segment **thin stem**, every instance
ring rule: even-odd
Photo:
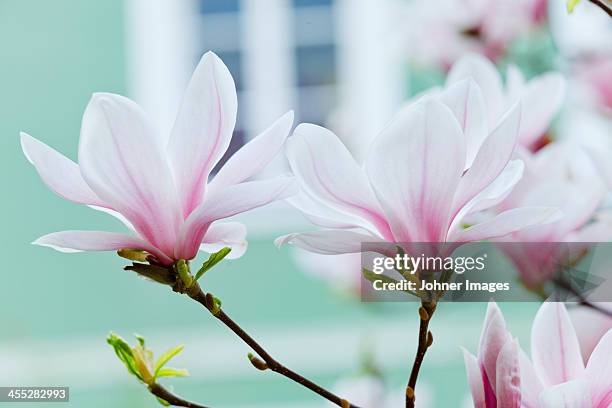
[[[436,308],[436,303],[423,301],[419,310],[420,323],[419,327],[418,344],[416,353],[406,390],[406,395],[405,404],[406,408],[415,408],[415,390],[419,372],[426,353],[428,349],[431,345],[433,340],[432,334],[429,330],[429,323]]]
[[[192,402],[183,399],[173,394],[162,386],[156,383],[152,383],[148,388],[151,393],[159,398],[163,399],[165,401],[174,406],[192,408],[209,408],[209,407]]]
[[[612,16],[612,8],[608,7],[602,0],[590,0],[590,2],[597,6],[601,9],[605,11],[611,18]]]
[[[211,314],[219,320],[232,331],[256,353],[263,361],[265,365],[257,364],[251,359],[252,364],[262,370],[269,369],[282,375],[292,380],[316,393],[326,399],[343,408],[360,408],[356,405],[352,404],[288,368],[283,365],[273,358],[266,350],[232,319],[215,303],[213,294],[205,294],[196,282],[186,293],[186,294],[209,310]]]
[[[554,280],[555,284],[561,288],[569,292],[569,293],[577,298],[578,303],[602,314],[609,317],[612,317],[612,310],[607,309],[602,307],[597,304],[590,301],[578,290],[572,285],[563,278],[558,278]]]

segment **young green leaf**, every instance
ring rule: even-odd
[[[196,282],[202,275],[213,267],[227,256],[231,252],[231,248],[225,247],[215,253],[211,254],[207,261],[204,262],[202,266],[198,271],[195,276]]]
[[[136,377],[141,381],[144,381],[138,370],[134,358],[133,353],[128,343],[119,336],[111,332],[107,339],[107,343],[112,346],[117,356],[124,364],[127,368],[128,372]]]
[[[155,367],[155,372],[154,376],[157,377],[159,372],[167,362],[173,358],[175,356],[179,354],[183,351],[184,347],[183,345],[180,345],[170,349],[161,355],[157,361]]]
[[[188,371],[185,369],[178,369],[167,367],[169,368],[164,368],[160,369],[156,376],[156,378],[163,377],[184,377],[189,375]]]

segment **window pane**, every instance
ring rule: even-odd
[[[293,3],[295,7],[320,6],[328,6],[332,4],[332,0],[293,0]]]
[[[216,13],[233,12],[237,12],[239,9],[239,0],[199,0],[200,8],[200,12],[204,14]]]
[[[308,86],[334,84],[335,80],[335,73],[336,69],[335,58],[335,45],[318,45],[316,46],[307,46],[297,47],[296,52],[297,74],[298,86]]]

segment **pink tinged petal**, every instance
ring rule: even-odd
[[[458,213],[453,221],[449,237],[452,237],[456,230],[461,230],[461,222],[466,215],[475,213],[493,207],[500,203],[512,192],[514,187],[521,179],[523,175],[524,166],[521,160],[512,160],[506,167],[499,176],[484,189],[468,202]],[[448,239],[453,241],[453,238]]]
[[[453,235],[453,241],[462,242],[472,242],[495,238],[499,238],[520,230],[537,225],[544,224],[548,224],[559,220],[563,214],[557,209],[549,207],[520,207],[503,212],[489,220],[480,223],[459,231]]]
[[[215,191],[231,185],[240,183],[255,175],[262,170],[271,162],[281,150],[290,131],[293,124],[294,115],[293,111],[289,111],[274,122],[271,126],[241,148],[235,153],[229,159],[218,172],[208,187],[211,194]]]
[[[27,134],[22,131],[20,135],[22,149],[25,155],[30,162],[36,169],[44,183],[55,193],[63,198],[77,203],[104,206],[105,204],[90,188],[85,181],[82,176],[78,165],[55,150]]]
[[[450,109],[438,101],[425,101],[416,103],[402,110],[380,135],[375,140],[366,162],[366,169],[372,185],[388,217],[396,241],[412,242],[440,242],[444,240],[449,225],[452,200],[465,164],[465,140],[458,123]]]
[[[531,352],[535,370],[545,385],[555,385],[581,377],[584,371],[584,365],[581,355],[577,337],[569,316],[563,303],[553,302],[544,302],[540,308],[533,322],[531,338]]]
[[[208,51],[202,58],[195,70],[188,85],[171,134],[168,146],[168,153],[185,218],[202,201],[209,174],[222,157],[229,145],[235,125],[237,112],[237,97],[234,81],[228,69],[214,53]]]
[[[588,360],[585,376],[589,384],[591,391],[593,408],[608,408],[612,406],[612,330],[609,330],[601,339]]]
[[[504,108],[504,97],[501,77],[494,66],[489,60],[482,56],[474,54],[470,54],[462,58],[453,65],[447,77],[447,84],[451,84],[467,78],[472,78],[481,88],[488,114],[488,122],[489,128],[495,126]]]
[[[321,230],[312,232],[288,234],[280,237],[275,240],[275,245],[279,247],[286,244],[293,245],[311,252],[328,255],[352,253],[357,253],[362,252],[362,243],[381,243],[381,248],[388,249],[388,245],[384,246],[387,242],[373,236],[358,232],[343,230]]]
[[[591,405],[591,401],[588,383],[582,379],[579,379],[553,386],[546,389],[540,394],[540,408],[608,408],[608,405],[603,406]]]
[[[487,408],[483,380],[480,367],[476,357],[464,349],[462,349],[467,376],[467,378],[471,393],[474,405],[474,408]]]
[[[506,327],[506,323],[501,311],[494,301],[488,304],[487,312],[483,326],[482,332],[480,338],[478,357],[479,364],[483,368],[486,379],[485,383],[490,384],[493,388],[497,383],[497,361],[500,353],[505,344],[512,339]]]
[[[226,259],[235,259],[239,258],[246,252],[248,244],[246,240],[247,229],[243,224],[236,222],[227,222],[223,223],[213,223],[208,229],[199,248],[207,253],[213,253],[218,251],[225,247],[231,248],[231,252],[227,255]]]
[[[286,201],[301,212],[309,221],[318,226],[329,228],[338,228],[343,229],[354,228],[363,223],[362,220],[355,216],[338,211],[322,202],[315,197],[310,196],[302,190],[301,192],[287,199]],[[368,231],[375,233],[372,229]]]
[[[516,340],[508,340],[500,351],[497,361],[496,376],[496,386],[497,408],[520,408],[522,399],[521,394],[521,385],[519,355],[519,348]]]
[[[526,82],[524,77],[522,73],[518,67],[513,64],[509,64],[507,69],[506,80],[506,96],[509,101],[517,101],[520,97]]]
[[[482,144],[474,160],[472,165],[466,172],[461,179],[454,202],[453,207],[457,211],[498,177],[507,165],[511,158],[515,147],[521,119],[521,106],[517,104],[506,114],[499,124],[491,133]]]
[[[63,231],[49,234],[36,239],[32,244],[49,247],[61,252],[102,251],[112,251],[122,249],[136,249],[143,250],[152,254],[158,258],[158,260],[164,264],[172,264],[173,261],[161,251],[140,238],[124,234],[100,231]]]
[[[561,107],[565,96],[565,81],[562,75],[555,73],[548,73],[539,76],[528,82],[522,91],[520,97],[524,108],[519,135],[519,140],[520,144],[526,147],[531,147],[535,143],[543,136],[550,126],[552,120]]]
[[[448,106],[455,116],[465,136],[466,144],[466,158],[465,169],[470,168],[482,144],[488,135],[486,112],[483,96],[479,86],[471,79],[464,79],[449,86],[445,91],[440,94],[440,100]]]
[[[325,128],[310,124],[301,124],[294,130],[294,136],[287,141],[287,156],[293,172],[301,180],[301,188],[308,194],[327,204],[337,212],[343,213],[358,222],[357,226],[378,231],[382,236],[391,237],[390,229],[376,198],[369,185],[366,174],[335,134]]]
[[[84,113],[79,148],[79,161],[83,177],[94,192],[112,208],[126,217],[142,237],[164,251],[168,256],[172,254],[180,216],[175,201],[175,191],[169,168],[166,162],[161,146],[141,108],[129,99],[113,94],[94,94]]]
[[[543,387],[541,382],[531,362],[525,352],[521,349],[519,349],[519,358],[521,381],[521,400],[522,408],[539,408],[539,396]]]
[[[228,187],[222,191],[210,196],[193,211],[185,221],[180,230],[179,239],[175,254],[176,259],[191,259],[196,256],[198,249],[212,222],[239,214],[291,196],[297,192],[297,185],[293,177],[279,177],[270,180],[254,181],[242,183]]]

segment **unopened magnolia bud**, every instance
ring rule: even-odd
[[[344,408],[350,408],[350,404],[347,400],[343,399],[341,399],[341,407]]]
[[[266,363],[251,353],[248,353],[248,358],[252,365],[256,368],[262,371],[264,371],[268,369],[268,367]]]
[[[427,342],[427,347],[430,347],[433,343],[433,335],[431,331],[428,331]]]
[[[406,395],[409,399],[414,400],[415,396],[414,389],[413,391],[412,387],[408,386],[406,389]]]

